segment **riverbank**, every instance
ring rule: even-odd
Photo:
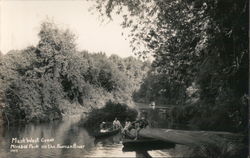
[[[3,92],[0,88],[0,130],[1,130],[4,124],[3,111],[4,105],[5,107],[4,96]]]
[[[103,122],[113,122],[113,121],[116,117],[119,121],[124,122],[127,120],[133,121],[137,117],[138,113],[136,109],[132,108],[125,104],[117,103],[115,103],[111,101],[110,101],[106,103],[104,107],[97,109],[93,109],[88,113],[86,118],[81,119],[81,120],[79,123],[80,126],[88,128],[99,129],[100,124]]]

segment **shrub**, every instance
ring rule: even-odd
[[[80,124],[85,127],[93,128],[97,128],[100,124],[100,123],[104,121],[106,122],[110,122],[114,120],[115,118],[115,117],[122,122],[123,122],[127,119],[131,121],[135,120],[135,119],[137,115],[138,114],[136,110],[131,108],[125,104],[116,103],[109,101],[108,101],[105,106],[99,109],[94,109],[90,112],[86,118],[82,120]]]

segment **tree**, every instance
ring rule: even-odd
[[[61,118],[61,111],[60,106],[64,95],[63,87],[61,83],[61,76],[67,74],[66,69],[67,63],[68,63],[66,59],[70,53],[75,52],[74,35],[67,30],[61,30],[56,27],[54,23],[44,22],[41,26],[41,30],[39,34],[40,40],[37,47],[30,47],[17,53],[13,53],[13,71],[16,73],[13,79],[8,79],[10,84],[6,86],[5,93],[7,104],[5,111],[11,121],[21,120],[28,121],[45,121]],[[6,65],[3,70],[8,71]],[[10,61],[7,62],[9,65]]]
[[[203,112],[205,115],[205,107],[210,107],[211,113],[216,113],[216,109],[223,109],[226,120],[231,120],[230,126],[235,127],[231,121],[237,116],[229,118],[233,113],[246,106],[239,104],[240,98],[247,93],[248,73],[249,68],[248,39],[248,22],[249,0],[243,0],[238,1],[230,0],[207,0],[203,1],[199,0],[135,0],[110,0],[100,1],[96,0],[96,7],[102,15],[106,15],[111,18],[114,12],[122,15],[124,19],[122,26],[131,30],[131,43],[136,53],[142,56],[151,52],[155,58],[152,65],[154,72],[161,74],[165,74],[166,85],[170,85],[177,88],[181,91],[185,92],[188,87],[194,82],[199,86],[200,100],[203,107]],[[239,112],[241,120],[240,122],[244,122],[246,113]],[[231,96],[228,102],[222,104],[221,100]],[[141,46],[145,46],[145,50],[141,51]],[[218,117],[214,122],[221,121]],[[241,128],[246,128],[243,124]],[[165,89],[170,87],[164,87]]]
[[[87,51],[76,51],[75,36],[68,30],[61,29],[52,22],[46,21],[41,26],[39,34],[40,39],[36,47],[30,46],[23,50],[12,51],[0,58],[0,78],[1,88],[6,98],[6,106],[4,111],[9,121],[13,122],[22,120],[27,122],[32,121],[45,121],[62,118],[62,114],[82,113],[82,110],[87,110],[104,106],[106,102],[110,100],[116,103],[132,103],[132,93],[135,89],[136,85],[140,80],[147,69],[144,63],[133,58],[125,59],[118,57],[112,57],[108,58],[105,53],[90,53]],[[138,71],[137,75],[133,74]]]
[[[227,60],[227,64],[223,65],[220,69],[230,69],[230,65],[234,65],[234,63],[240,63],[244,54],[247,54],[247,49],[246,45],[247,37],[247,1],[227,1],[223,0],[205,1],[195,0],[197,1],[188,1],[184,0],[178,1],[139,0],[135,1],[113,0],[108,0],[104,1],[96,1],[97,7],[101,13],[106,13],[107,16],[111,16],[112,11],[118,11],[119,15],[123,13],[121,11],[125,6],[129,12],[123,15],[124,21],[123,26],[131,28],[132,43],[136,49],[137,44],[146,45],[147,47],[147,51],[153,52],[155,59],[153,66],[157,68],[157,70],[166,73],[173,82],[190,85],[197,73],[205,70],[200,70],[197,65],[202,65],[211,57],[220,58],[217,60]],[[232,43],[236,41],[235,37],[244,37],[238,45]],[[136,52],[141,55],[145,54],[139,50]],[[236,52],[231,51],[239,49],[240,50]],[[232,44],[226,44],[230,41]],[[231,48],[233,46],[236,48]],[[219,48],[215,50],[214,48]]]

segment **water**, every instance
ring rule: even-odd
[[[137,152],[122,152],[123,145],[121,143],[121,136],[119,135],[100,140],[95,140],[84,128],[76,126],[78,121],[79,121],[79,117],[70,117],[60,121],[56,121],[48,123],[36,124],[18,125],[7,128],[3,130],[0,136],[0,158],[36,158],[40,157],[43,158],[69,158],[92,157],[145,157],[145,153]],[[154,150],[146,152],[153,157],[172,157],[173,155],[170,156],[169,150]],[[63,148],[52,148],[48,149],[44,148],[41,148],[41,146],[56,146],[57,144],[61,145],[72,145],[74,144],[81,148],[80,149],[76,148],[69,149]],[[20,145],[31,144],[34,148],[37,144],[37,148],[32,149],[30,145],[29,149],[10,149],[12,144],[16,145]],[[28,143],[25,139],[26,143],[17,143],[16,140],[22,140],[22,138],[27,139],[40,140],[37,142],[32,143]],[[40,142],[43,140],[49,142]]]

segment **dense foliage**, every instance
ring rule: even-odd
[[[65,114],[78,113],[95,108],[104,106],[108,100],[118,103],[126,103],[132,107],[132,93],[138,88],[141,81],[144,77],[149,68],[150,64],[136,59],[132,57],[125,58],[121,58],[115,55],[108,57],[103,53],[97,53],[93,54],[86,51],[76,51],[75,36],[69,30],[59,29],[54,23],[48,22],[44,22],[39,33],[40,40],[36,47],[31,46],[23,50],[15,50],[11,51],[5,55],[0,55],[0,81],[2,94],[5,98],[4,117],[6,122],[23,121],[47,121],[61,118]]]
[[[122,15],[124,19],[123,26],[131,30],[131,43],[136,53],[142,56],[147,55],[150,51],[155,58],[152,65],[152,69],[139,92],[134,95],[136,100],[149,102],[154,101],[164,104],[173,104],[177,106],[172,111],[175,121],[188,120],[190,124],[208,130],[247,131],[247,105],[246,98],[248,86],[249,59],[248,48],[248,24],[249,0],[144,0],[106,0],[102,1],[96,0],[96,7],[102,15],[106,15],[110,18],[115,13]]]
[[[80,122],[82,126],[90,128],[99,129],[99,125],[104,121],[105,122],[113,122],[114,120],[114,118],[116,118],[123,123],[127,120],[134,121],[137,116],[137,112],[136,110],[129,107],[126,104],[114,103],[110,101],[105,105],[105,106],[99,109],[94,109],[87,115],[89,116],[85,118]]]

